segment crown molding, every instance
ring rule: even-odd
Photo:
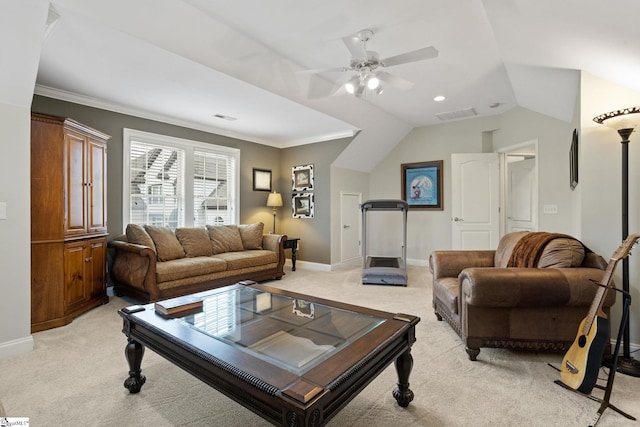
[[[200,123],[184,120],[177,119],[173,117],[122,105],[87,96],[42,85],[36,84],[34,94],[96,108],[137,117],[202,131],[228,137],[247,141],[278,148],[285,148],[343,138],[352,137],[359,131],[351,130],[323,135],[318,135],[295,140],[274,141],[227,130],[212,126],[207,126]]]

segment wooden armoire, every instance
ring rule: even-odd
[[[35,332],[68,324],[76,317],[90,309],[109,301],[106,291],[106,249],[107,245],[106,202],[106,155],[108,135],[88,127],[68,118],[33,113],[31,121],[31,331]]]

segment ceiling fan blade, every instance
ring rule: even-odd
[[[329,72],[343,72],[348,71],[352,68],[344,67],[332,67],[334,68],[314,69],[296,71],[296,74],[319,74]]]
[[[381,81],[390,85],[397,89],[402,90],[407,90],[414,86],[414,83],[402,78],[383,71],[379,71],[375,74]]]
[[[432,46],[428,47],[412,51],[401,54],[383,59],[379,62],[383,65],[381,66],[387,67],[407,63],[423,60],[434,58],[438,56],[438,50]]]
[[[353,58],[360,59],[366,59],[367,57],[364,44],[358,35],[353,35],[351,36],[343,37],[342,39],[347,48],[351,54]]]

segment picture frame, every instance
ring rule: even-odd
[[[401,164],[402,200],[408,203],[409,209],[420,210],[443,210],[443,160],[431,161]]]
[[[578,175],[579,170],[578,165],[579,162],[578,157],[578,136],[577,129],[574,129],[573,131],[569,154],[570,178],[570,189],[573,191],[577,187],[579,178]]]
[[[272,171],[265,169],[253,168],[253,191],[263,191],[272,192]]]
[[[314,187],[314,181],[313,164],[304,165],[296,166],[292,167],[292,190],[304,192],[309,191],[313,191]]]
[[[297,194],[292,194],[292,218],[314,218],[314,193],[301,193]]]

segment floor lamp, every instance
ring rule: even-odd
[[[593,120],[598,123],[605,125],[616,130],[622,139],[622,239],[624,240],[628,235],[629,222],[628,213],[628,205],[629,201],[628,188],[629,175],[628,170],[628,163],[629,137],[631,134],[640,123],[640,107],[632,107],[607,113],[597,116]],[[627,316],[624,326],[623,343],[623,354],[618,360],[618,372],[636,377],[640,377],[640,362],[630,356],[630,344],[629,317]],[[623,266],[623,292],[629,292],[629,259],[627,257],[622,260]]]
[[[273,235],[276,231],[276,218],[277,208],[283,206],[283,202],[281,194],[274,191],[274,192],[270,193],[266,202],[267,207],[272,207],[273,215]]]

